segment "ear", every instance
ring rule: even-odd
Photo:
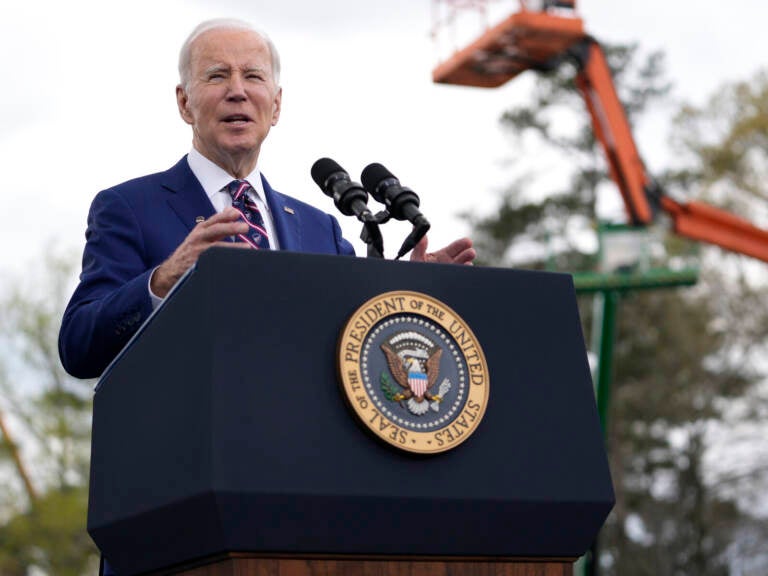
[[[273,109],[271,125],[274,126],[277,124],[280,115],[281,107],[282,88],[279,87],[274,97],[273,104]]]
[[[191,125],[194,123],[194,119],[189,107],[189,96],[181,85],[177,85],[176,90],[176,96],[179,112],[183,120],[187,123]]]

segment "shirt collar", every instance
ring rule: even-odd
[[[234,178],[219,166],[204,156],[193,147],[188,155],[188,163],[193,173],[200,183],[210,200],[234,179]],[[245,178],[251,185],[254,191],[262,201],[266,202],[263,186],[258,166],[256,166],[252,172]]]

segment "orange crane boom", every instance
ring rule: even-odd
[[[676,234],[768,262],[768,232],[733,214],[702,202],[679,202],[668,197],[648,172],[640,156],[623,106],[618,96],[604,52],[598,41],[586,34],[582,20],[575,15],[575,0],[544,0],[541,10],[528,10],[525,2],[520,1],[522,9],[488,30],[468,46],[458,51],[433,70],[433,82],[480,87],[498,87],[526,70],[550,70],[568,57],[577,63],[578,71],[575,82],[586,104],[596,137],[604,151],[611,177],[621,192],[629,221],[634,225],[649,225],[661,210],[670,217]]]

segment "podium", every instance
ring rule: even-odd
[[[588,549],[613,505],[614,499],[571,278],[562,274],[287,253],[210,249],[204,255],[104,373],[95,392],[88,531],[119,576],[142,574],[232,575],[281,574],[488,574],[560,576],[571,573],[572,562]],[[383,293],[404,290],[429,295],[457,312],[471,328],[486,356],[490,390],[484,416],[472,435],[452,450],[430,455],[409,453],[378,440],[356,418],[340,391],[337,366],[339,336],[353,313],[366,301]]]

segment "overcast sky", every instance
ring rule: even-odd
[[[166,169],[190,149],[190,128],[178,117],[174,94],[178,46],[201,19],[226,16],[250,20],[270,34],[283,55],[283,113],[262,151],[260,166],[274,187],[334,213],[332,201],[320,193],[308,174],[313,161],[325,155],[336,159],[357,180],[364,165],[380,161],[421,196],[423,211],[433,223],[432,246],[437,247],[468,231],[455,214],[471,208],[490,209],[508,177],[502,162],[509,155],[497,121],[504,108],[525,98],[525,79],[491,90],[438,86],[430,83],[436,55],[430,35],[430,0],[186,0],[107,2],[91,0],[3,2],[0,11],[0,51],[7,67],[0,92],[0,150],[4,215],[0,235],[0,273],[22,270],[52,244],[81,248],[88,206],[97,191],[136,176]],[[639,41],[644,48],[665,50],[676,97],[700,103],[726,81],[747,79],[765,64],[768,2],[757,0],[709,0],[678,2],[667,0],[579,0],[580,12],[590,33],[603,41],[617,42]],[[663,160],[664,125],[638,132],[639,148],[650,164]],[[392,257],[407,229],[388,225],[387,255]],[[345,233],[363,254],[357,221],[340,216]]]

